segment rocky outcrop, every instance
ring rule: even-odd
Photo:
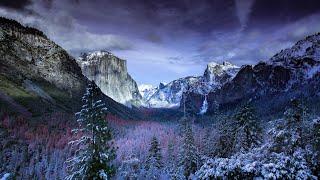
[[[293,47],[283,50],[274,56],[269,60],[265,62],[261,62],[253,66],[249,65],[242,66],[240,70],[233,79],[214,91],[209,93],[208,98],[208,113],[213,113],[217,110],[216,105],[219,105],[220,110],[226,109],[230,110],[241,103],[249,100],[260,105],[258,111],[265,113],[279,111],[283,110],[285,105],[289,102],[291,98],[308,98],[311,102],[317,99],[320,99],[320,46],[320,34],[315,34],[304,39],[296,43]],[[187,99],[189,108],[195,113],[201,108],[201,102],[203,98],[199,94],[193,93]]]
[[[9,111],[16,111],[14,107],[23,107],[29,111],[34,116],[39,116],[45,113],[50,113],[55,111],[64,112],[73,112],[78,111],[82,104],[81,99],[89,80],[81,73],[81,69],[74,58],[69,55],[65,50],[45,36],[42,32],[34,28],[26,27],[15,21],[0,17],[0,92],[3,98],[0,98],[0,105],[8,108]],[[102,95],[101,97],[106,103],[110,113],[126,118],[133,118],[136,113],[124,106],[114,101],[109,97]]]
[[[105,51],[95,51],[97,52],[84,53],[78,58],[78,62],[81,67],[83,74],[89,79],[94,81],[99,86],[103,93],[110,97],[116,101],[126,105],[134,105],[139,106],[142,98],[139,92],[137,84],[127,72],[127,68],[126,61],[115,56],[109,52]]]
[[[161,84],[157,87],[153,94],[148,96],[148,99],[145,99],[147,106],[151,107],[162,108],[166,108],[175,107],[179,106],[182,98],[183,93],[187,92],[190,93],[195,93],[203,95],[203,96],[216,89],[220,87],[227,82],[233,78],[239,69],[238,67],[228,62],[224,62],[220,64],[212,62],[207,65],[207,66],[203,76],[191,76],[175,80],[167,84]]]
[[[18,80],[22,78],[37,79],[43,79],[68,92],[72,95],[78,94],[85,86],[85,78],[81,75],[81,70],[74,59],[68,55],[66,51],[50,40],[40,31],[33,28],[25,27],[13,20],[9,20],[4,18],[0,18],[1,43],[0,44],[1,66],[1,74],[9,74]]]

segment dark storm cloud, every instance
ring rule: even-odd
[[[319,13],[320,7],[320,1],[318,0],[261,0],[257,0],[252,7],[254,11],[252,11],[249,24],[250,27],[262,26],[266,27],[267,26],[282,25],[286,23],[290,23],[312,14]]]
[[[26,6],[30,5],[31,4],[31,0],[1,0],[0,2],[0,6],[14,9],[19,10],[25,10]]]
[[[314,0],[185,0],[47,0],[17,1],[1,0],[0,5],[0,15],[17,19],[25,24],[32,25],[46,32],[50,38],[57,42],[70,52],[77,52],[102,49],[109,49],[119,56],[128,60],[129,70],[140,82],[157,81],[141,73],[141,66],[146,66],[145,70],[147,74],[153,74],[160,79],[165,81],[187,75],[201,74],[206,63],[213,61],[221,61],[228,60],[238,65],[247,64],[253,64],[261,60],[266,60],[281,49],[289,47],[306,36],[320,31],[320,0]],[[31,11],[38,16],[26,14],[26,11]],[[155,68],[159,66],[164,68]]]

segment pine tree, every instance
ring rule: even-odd
[[[300,147],[303,147],[304,142],[303,141],[303,133],[304,125],[303,123],[305,118],[307,114],[306,109],[300,101],[294,98],[291,102],[290,106],[288,107],[284,113],[284,124],[277,127],[275,128],[277,128],[276,132],[280,132],[282,133],[272,134],[274,142],[273,145],[273,150],[277,152],[286,152],[290,154],[294,153],[295,150]]]
[[[101,94],[100,90],[92,80],[88,86],[87,90],[82,99],[84,104],[80,112],[76,113],[77,119],[78,124],[79,122],[79,128],[72,131],[77,135],[82,135],[80,139],[70,142],[71,146],[76,148],[74,157],[67,160],[68,170],[71,174],[66,177],[66,179],[107,179],[114,174],[115,170],[111,162],[115,157],[115,149],[111,141],[112,137],[111,130],[107,122],[104,118],[107,109],[102,101],[97,99]]]
[[[319,177],[320,177],[320,119],[318,116],[318,118],[314,120],[313,131],[314,132],[312,134],[314,139],[313,142],[314,153],[315,152],[313,155],[313,165],[314,163],[313,171],[315,172],[314,174]]]
[[[198,166],[199,158],[198,152],[194,142],[194,139],[191,125],[189,124],[191,123],[186,123],[185,126],[183,137],[183,147],[182,145],[181,151],[179,155],[179,165],[182,167],[184,176],[187,178],[192,174],[196,172]]]
[[[214,142],[212,137],[212,133],[210,132],[210,128],[206,128],[204,137],[203,138],[203,147],[202,151],[203,155],[207,156],[208,157],[212,157],[213,153],[213,146]]]
[[[167,151],[168,158],[167,165],[168,163],[167,168],[168,166],[168,171],[170,171],[174,170],[176,162],[176,158],[174,154],[174,145],[172,141],[171,140],[168,144],[168,153]]]
[[[122,162],[120,167],[118,171],[117,172],[117,176],[119,176],[115,179],[139,179],[139,177],[141,174],[142,169],[141,165],[141,161],[136,157],[133,155],[132,154],[129,158],[123,161]]]
[[[307,110],[305,106],[297,99],[293,99],[292,101],[291,99],[291,104],[289,108],[285,111],[284,115],[287,122],[288,127],[295,127],[301,123],[302,122],[303,122],[307,114]]]
[[[176,157],[174,153],[174,149],[175,147],[173,142],[171,141],[169,141],[168,146],[167,156],[168,156],[166,168],[166,172],[169,176],[171,180],[174,180],[181,179],[179,174],[179,170],[176,163]]]
[[[292,145],[293,147],[297,147],[302,146],[303,142],[302,141],[302,124],[307,114],[306,111],[307,113],[306,107],[297,99],[293,99],[291,102],[291,107],[286,110],[284,114],[286,122],[287,129],[294,133],[295,133],[296,138]]]
[[[154,136],[151,141],[151,142],[147,159],[146,164],[146,169],[148,173],[147,175],[148,179],[156,179],[159,177],[160,173],[159,173],[161,168],[163,167],[162,160],[161,150],[159,146],[159,143],[156,137]]]
[[[179,132],[178,132],[181,137],[182,135],[183,137],[184,133],[188,119],[188,118],[184,116],[180,118],[178,123],[179,127],[178,128]]]
[[[249,104],[246,104],[236,113],[235,118],[235,140],[236,140],[235,144],[237,148],[243,151],[247,151],[253,147],[259,144],[261,139],[261,129],[259,125],[258,126],[257,118],[254,111],[253,107]]]

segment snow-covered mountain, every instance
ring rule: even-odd
[[[203,76],[190,76],[178,79],[171,82],[167,84],[160,83],[159,87],[146,88],[142,85],[140,92],[144,94],[143,96],[146,106],[150,107],[159,108],[167,108],[179,106],[182,96],[184,92],[193,92],[204,95],[220,87],[225,83],[232,79],[240,68],[228,62],[224,62],[220,64],[212,62],[208,64]]]
[[[79,57],[77,61],[81,68],[84,75],[90,80],[94,80],[99,87],[102,91],[102,92],[118,102],[127,105],[133,105],[140,106],[142,98],[139,92],[137,84],[129,74],[128,75],[126,61],[115,56],[107,51],[95,51],[88,53],[84,53]]]
[[[215,91],[211,91],[207,96],[208,108],[208,113],[213,113],[217,112],[217,108],[231,110],[230,105],[237,108],[237,105],[249,100],[252,102],[257,104],[258,111],[268,113],[268,109],[272,113],[284,109],[288,102],[293,98],[309,99],[309,101],[320,101],[320,33],[317,33],[297,42],[296,44],[289,48],[282,50],[265,62],[260,62],[255,65],[243,65],[239,71],[233,79]],[[193,113],[197,113],[202,108],[204,99],[203,95],[198,93],[189,94],[187,100],[187,108],[192,109]]]
[[[147,84],[142,84],[138,86],[139,91],[141,95],[144,100],[148,100],[158,89],[158,87],[154,87],[153,85]]]
[[[314,75],[320,71],[320,33],[317,34],[309,36],[302,40],[298,41],[295,45],[290,48],[285,49],[281,51],[272,57],[267,63],[272,65],[275,66],[282,66],[293,69],[296,69],[296,71],[303,71],[300,73],[304,74],[305,78],[309,79],[313,77]],[[296,68],[301,67],[298,69]]]

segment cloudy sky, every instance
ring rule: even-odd
[[[52,39],[76,57],[81,52],[104,49],[128,61],[128,71],[139,84],[144,83],[156,85],[160,82],[166,82],[189,75],[201,75],[207,63],[213,61],[220,62],[227,60],[237,65],[252,64],[262,60],[266,60],[281,49],[291,46],[298,40],[306,36],[320,31],[320,0],[314,0],[171,0],[13,0],[0,0],[0,16],[12,18],[26,25],[33,26],[42,30]]]

